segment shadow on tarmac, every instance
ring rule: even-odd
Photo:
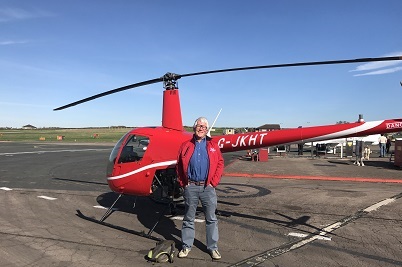
[[[111,214],[107,215],[106,219],[116,211],[136,215],[135,219],[147,229],[147,232],[134,230],[110,223],[84,215],[81,211],[77,210],[77,216],[86,220],[128,233],[158,241],[163,239],[167,240],[171,240],[175,242],[176,249],[181,250],[181,230],[177,228],[173,220],[168,217],[170,215],[176,215],[176,212],[183,215],[185,207],[181,204],[176,205],[177,209],[172,210],[168,204],[163,204],[155,202],[149,197],[139,197],[123,195],[115,205]],[[220,209],[216,211],[218,216],[243,218],[258,221],[262,221],[274,224],[278,226],[299,231],[310,235],[322,231],[322,229],[313,225],[308,223],[311,216],[305,215],[296,218],[280,213],[275,212],[276,215],[285,218],[283,220],[251,215],[243,213],[227,211]],[[96,199],[99,204],[104,207],[110,207],[114,202],[119,194],[112,192],[100,194]],[[195,239],[194,244],[198,249],[207,253],[207,249],[205,245],[202,241]],[[162,238],[157,237],[149,233],[149,228],[162,237]],[[220,204],[233,206],[241,204],[224,202]],[[196,216],[200,216],[203,210],[199,207]],[[306,230],[299,227],[306,227],[311,230]],[[333,233],[326,233],[334,236],[338,236]],[[155,225],[158,221],[159,219],[159,224]]]
[[[375,167],[379,169],[399,170],[400,170],[400,168],[392,163],[392,162],[381,160],[377,160],[369,159],[371,160],[366,160],[364,161],[364,165],[368,167]],[[329,163],[340,165],[353,165],[353,161],[335,160],[328,160],[328,164]]]

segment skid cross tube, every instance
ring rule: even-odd
[[[123,194],[119,194],[119,195],[112,205],[109,208],[105,213],[100,220],[100,222],[102,222],[113,212],[113,208],[114,206]]]

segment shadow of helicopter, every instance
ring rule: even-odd
[[[332,232],[327,232],[322,229],[311,224],[307,223],[311,216],[304,215],[297,218],[291,217],[278,212],[273,212],[276,214],[287,219],[288,220],[281,220],[263,217],[235,212],[218,211],[217,214],[219,215],[223,215],[227,217],[231,217],[231,216],[267,222],[272,224],[302,232],[308,235],[312,235],[322,233],[321,235],[330,235],[340,237]],[[309,230],[305,230],[300,228],[300,226],[304,226],[311,229]],[[341,238],[348,239],[350,238],[342,237]]]
[[[181,229],[177,229],[175,222],[169,218],[169,215],[178,215],[177,210],[181,213],[180,210],[182,210],[180,205],[178,205],[178,209],[173,209],[170,203],[159,203],[154,201],[148,197],[138,197],[126,195],[123,195],[115,205],[111,213],[104,218],[105,220],[115,211],[117,211],[137,215],[136,219],[141,223],[145,230],[142,231],[138,231],[126,228],[91,217],[86,216],[79,210],[77,210],[77,216],[83,219],[103,225],[113,229],[122,231],[142,237],[157,241],[166,240],[171,240],[175,242],[176,249],[181,249]],[[117,198],[118,194],[113,192],[110,192],[99,195],[97,199],[98,204],[104,207],[110,207]],[[200,240],[194,239],[194,246],[205,252],[208,252],[206,247]],[[162,238],[153,235],[154,232]],[[199,215],[198,210],[196,215]]]
[[[274,213],[276,214],[289,220],[289,221],[284,224],[285,227],[293,228],[294,227],[302,225],[302,226],[306,226],[313,229],[317,231],[321,231],[321,229],[312,225],[307,223],[307,222],[311,217],[312,216],[307,216],[305,215],[297,218],[293,218],[289,216],[276,212]],[[280,221],[275,223],[279,223],[280,225]]]
[[[371,159],[369,160],[364,160],[364,165],[368,167],[375,167],[378,169],[401,170],[400,169],[400,168],[396,166],[391,162],[389,161],[384,161]],[[331,160],[330,159],[329,163],[341,165],[353,165],[353,161]]]
[[[180,244],[181,230],[177,228],[174,222],[169,217],[169,215],[176,215],[177,210],[178,211],[184,214],[184,206],[179,204],[177,206],[173,207],[166,202],[159,202],[153,199],[148,196],[144,197],[139,197],[127,195],[122,195],[115,205],[111,212],[105,216],[102,220],[91,215],[89,216],[85,214],[78,209],[76,211],[76,216],[85,220],[106,226],[110,228],[118,230],[157,241],[165,239],[168,240],[173,240],[176,244]],[[141,231],[134,230],[104,221],[115,211],[124,212],[129,214],[133,214],[137,215],[137,220],[143,225],[145,229]],[[106,208],[111,207],[114,202],[117,198],[119,194],[112,192],[104,193],[95,198],[99,205]],[[53,180],[73,183],[78,184],[91,184],[103,186],[107,186],[108,184],[104,182],[96,182],[74,179],[67,179],[54,177]],[[194,245],[202,250],[207,251],[203,243],[195,239]],[[237,206],[239,204],[226,201],[219,201],[218,202],[225,205]],[[162,238],[152,235],[152,231],[162,236]],[[199,216],[202,210],[197,210],[197,216]]]
[[[120,199],[116,202],[112,211],[101,219],[85,215],[78,209],[76,215],[80,218],[118,230],[157,241],[164,240],[162,239],[175,241],[177,247],[181,245],[181,229],[177,228],[174,222],[170,217],[173,215],[184,215],[184,205],[177,201],[173,207],[170,203],[156,201],[148,196],[144,197],[126,195],[122,195]],[[311,217],[305,215],[298,218],[293,218],[289,216],[276,212],[276,214],[288,220],[281,220],[234,212],[226,211],[223,209],[217,209],[216,215],[226,217],[238,217],[268,222],[279,226],[297,230],[309,234],[323,230],[319,228],[307,223]],[[143,226],[145,230],[137,231],[120,226],[104,221],[115,211],[123,212],[129,214],[135,214],[138,220]],[[119,194],[112,192],[109,192],[100,194],[96,199],[97,203],[104,207],[111,207],[116,200]],[[207,253],[206,246],[200,241],[195,238],[194,246]],[[256,197],[271,193],[268,189],[258,187],[257,194],[252,196]],[[53,179],[79,183],[94,183],[92,182],[68,179],[55,178]],[[218,200],[219,204],[230,206],[239,206],[241,204]],[[198,206],[196,217],[202,217],[202,208]],[[299,226],[305,226],[313,230],[311,231],[300,229]],[[153,231],[163,238],[152,235]],[[221,184],[227,186],[232,184],[222,183]],[[105,183],[97,183],[100,185],[108,185]],[[238,195],[237,197],[243,198],[244,196]],[[225,198],[225,194],[219,196]],[[335,236],[334,233],[328,233]],[[251,197],[249,193],[247,197]]]
[[[166,204],[157,204],[148,197],[138,197],[127,195],[122,195],[118,202],[116,202],[111,212],[103,217],[102,219],[98,219],[84,215],[80,210],[77,210],[77,216],[81,218],[107,226],[119,230],[158,241],[163,239],[152,235],[153,230],[160,235],[165,239],[177,241],[177,237],[173,236],[178,234],[176,227],[172,221],[164,218],[164,215],[170,212],[170,207]],[[148,231],[137,231],[111,224],[105,221],[108,217],[114,213],[116,211],[137,215],[137,219]],[[98,196],[96,200],[98,204],[104,207],[110,207],[117,198],[118,194],[113,192],[107,192]],[[149,229],[153,229],[150,233]]]
[[[77,209],[77,216],[84,219],[118,230],[123,231],[128,233],[158,241],[165,239],[174,241],[177,249],[181,249],[181,229],[177,227],[175,223],[170,217],[172,210],[168,204],[157,203],[148,197],[136,197],[123,195],[115,207],[114,211],[124,212],[130,214],[135,214],[138,221],[148,230],[150,229],[152,232],[138,231],[126,228],[90,217],[85,216]],[[217,209],[217,215],[227,217],[237,217],[263,221],[287,228],[296,230],[311,235],[324,230],[308,223],[311,217],[306,215],[296,218],[277,212],[274,213],[286,219],[282,220],[263,217],[235,212],[229,212],[222,209]],[[118,194],[111,192],[100,194],[97,198],[97,202],[104,207],[110,207],[115,200]],[[193,245],[202,251],[207,252],[207,248],[202,241],[195,239]],[[174,215],[184,215],[184,204],[178,203]],[[202,207],[198,207],[196,217],[203,217]],[[151,235],[153,231],[163,238],[161,238]],[[222,205],[233,205],[233,203],[223,202]],[[301,229],[300,226],[308,227],[310,230]],[[334,236],[338,236],[333,233],[325,233]],[[110,213],[106,218],[111,215]]]

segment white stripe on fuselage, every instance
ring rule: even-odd
[[[333,133],[308,139],[304,140],[306,142],[320,140],[327,140],[337,138],[340,136],[344,136],[359,133],[373,128],[378,126],[379,125],[384,122],[383,120],[381,121],[376,121],[366,122],[359,126],[348,129]]]
[[[171,160],[173,161],[168,161],[155,163],[148,165],[145,166],[135,170],[121,175],[110,177],[106,178],[109,180],[114,180],[124,178],[128,176],[133,175],[140,172],[153,168],[157,167],[168,166],[172,165],[177,163],[177,160]]]

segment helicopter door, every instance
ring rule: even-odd
[[[115,167],[115,164],[120,163],[140,162],[144,155],[149,144],[149,137],[145,136],[137,135],[132,135],[128,133],[122,137],[117,143],[113,149],[109,157],[109,161],[107,167],[107,176],[111,176]],[[121,152],[118,158],[119,153],[121,147]]]
[[[149,144],[149,138],[145,136],[136,135],[132,135],[127,139],[126,143],[122,148],[122,150],[119,159],[118,158],[118,163],[122,163],[135,162],[141,161],[144,155]]]

